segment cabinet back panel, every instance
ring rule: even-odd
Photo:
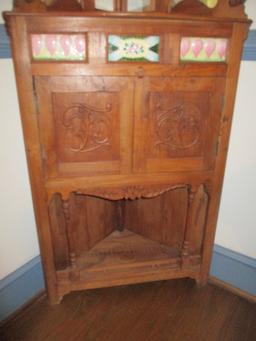
[[[155,198],[149,199],[142,199],[131,201],[127,201],[125,204],[124,227],[145,237],[165,245],[174,247],[181,248],[184,236],[184,231],[186,222],[188,199],[187,190],[185,188],[170,191]]]

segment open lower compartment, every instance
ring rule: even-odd
[[[63,201],[60,195],[55,194],[52,199],[49,210],[51,222],[51,231],[54,248],[55,267],[57,272],[57,279],[62,283],[69,282],[80,283],[82,288],[89,288],[162,279],[175,277],[175,271],[184,270],[198,271],[200,267],[201,256],[206,214],[208,205],[208,195],[203,186],[198,186],[196,191],[191,194],[188,185],[165,192],[153,198],[142,198],[131,200],[109,200],[92,196],[72,193],[68,200]]]

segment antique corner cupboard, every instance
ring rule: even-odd
[[[250,22],[244,13],[243,1],[220,0],[215,8],[211,9],[196,0],[186,0],[173,7],[171,1],[144,1],[144,8],[132,1],[21,1],[14,1],[14,11],[5,13],[11,39],[21,114],[43,265],[50,303],[58,303],[69,291],[151,281],[187,277],[195,279],[199,286],[206,283],[210,264],[236,91],[241,55]]]

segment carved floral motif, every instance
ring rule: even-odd
[[[170,147],[175,150],[180,149],[187,149],[192,147],[197,144],[200,138],[200,111],[195,105],[183,103],[166,110],[164,112],[161,107],[161,103],[158,103],[156,109],[158,113],[156,120],[156,131],[158,139],[155,145],[156,147],[165,146]]]
[[[133,185],[126,186],[115,188],[98,188],[79,190],[75,192],[78,194],[82,194],[100,197],[111,200],[131,199],[132,200],[143,198],[153,198],[158,196],[171,190],[182,188],[186,187],[186,185],[153,185],[149,186]]]
[[[70,107],[64,112],[63,117],[63,125],[66,129],[66,136],[68,143],[68,147],[70,151],[75,152],[89,152],[103,147],[104,146],[110,145],[111,129],[111,123],[110,118],[108,114],[112,109],[112,104],[107,104],[105,108],[101,109],[90,106],[87,104],[78,103]]]

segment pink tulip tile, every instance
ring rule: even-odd
[[[86,44],[85,35],[79,34],[32,34],[31,37],[32,55],[34,60],[42,60],[67,61],[81,61],[86,59]]]
[[[228,39],[223,38],[189,37],[182,37],[180,45],[180,61],[207,62],[225,62],[227,59],[228,43]]]

